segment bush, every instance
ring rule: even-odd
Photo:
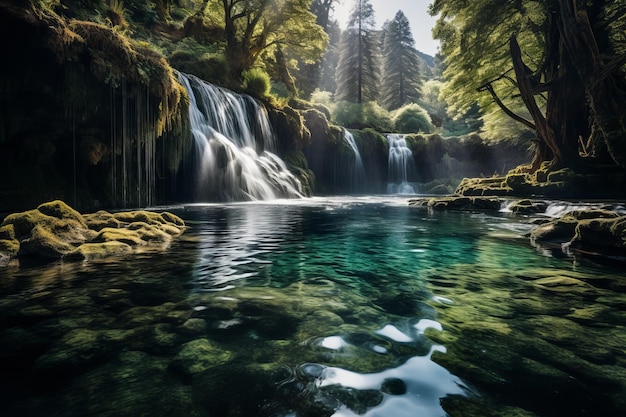
[[[257,68],[253,68],[243,72],[243,87],[246,92],[252,95],[262,98],[268,97],[270,95],[271,85],[271,81],[269,75],[263,70]]]
[[[418,132],[431,133],[434,128],[430,121],[430,118],[428,114],[423,108],[416,104],[408,104],[395,111],[393,119],[394,125],[394,131],[398,133],[416,133]]]
[[[368,127],[372,128],[380,132],[388,132],[392,130],[393,123],[388,112],[375,102],[369,102],[362,104],[347,102],[340,102],[334,107],[333,116],[333,121],[338,124],[345,127],[350,128],[362,129]]]

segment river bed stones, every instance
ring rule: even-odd
[[[128,253],[142,249],[166,249],[173,239],[183,233],[186,224],[180,217],[168,212],[159,213],[144,210],[110,213],[103,211],[82,215],[62,201],[57,200],[41,204],[35,209],[19,213],[14,213],[7,216],[0,226],[0,265],[6,265],[11,258],[29,256],[51,260],[58,259],[77,260],[101,258]]]

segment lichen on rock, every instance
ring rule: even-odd
[[[169,212],[159,213],[144,210],[113,213],[102,211],[92,214],[82,215],[62,201],[57,200],[39,205],[36,209],[8,215],[0,226],[0,264],[5,265],[12,257],[31,256],[52,259],[96,259],[130,252],[134,248],[143,247],[166,248],[173,238],[183,233],[186,225],[181,218]]]

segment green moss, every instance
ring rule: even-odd
[[[88,214],[82,215],[85,221],[87,226],[92,230],[99,231],[106,227],[109,228],[121,228],[121,222],[112,214],[108,212],[102,210],[95,213]]]
[[[36,225],[45,225],[50,228],[59,223],[60,221],[53,217],[44,214],[36,209],[23,212],[9,214],[3,221],[2,226],[13,225],[15,234],[17,238],[21,238],[30,235],[31,232]]]
[[[53,233],[47,228],[41,225],[37,225],[32,229],[30,238],[23,241],[20,248],[20,255],[34,254],[40,256],[52,258],[60,258],[64,255],[73,251],[75,247],[69,243],[63,240]]]
[[[116,219],[124,223],[144,222],[149,224],[158,225],[162,224],[166,222],[160,214],[158,213],[147,211],[132,211],[128,212],[123,212],[115,213],[114,216]]]
[[[50,201],[52,202],[43,203],[36,208],[42,213],[62,220],[73,220],[77,222],[86,227],[86,224],[82,215],[77,211],[72,208],[64,202],[60,200]]]
[[[173,358],[172,365],[178,370],[186,374],[192,375],[208,371],[212,368],[226,363],[232,359],[232,353],[221,348],[213,342],[209,341],[208,339],[202,338],[185,343],[179,353]]]
[[[18,240],[14,239],[0,239],[0,254],[5,254],[11,257],[15,257],[18,253],[20,248],[20,244]]]
[[[12,240],[16,239],[15,229],[13,224],[6,224],[8,225],[1,226],[0,229],[0,240]]]
[[[107,228],[103,228],[92,242],[95,243],[99,243],[111,241],[118,241],[127,244],[131,246],[136,246],[145,245],[146,243],[137,232],[127,229]]]
[[[139,237],[140,236],[142,240],[154,243],[169,243],[171,240],[171,235],[163,231],[159,227],[143,222],[134,222],[129,225],[128,228],[131,231],[135,231]]]
[[[85,243],[66,255],[65,258],[69,260],[85,260],[98,259],[113,256],[118,256],[132,251],[132,247],[125,243],[117,241],[107,241],[109,242],[93,243]]]
[[[569,242],[574,235],[578,222],[574,217],[565,216],[565,217],[552,221],[552,222],[541,225],[532,231],[530,235],[531,241],[543,242],[548,241],[553,241],[561,243]]]
[[[180,227],[185,227],[185,223],[183,219],[176,215],[169,212],[163,212],[162,211],[161,216],[165,221],[173,224]]]

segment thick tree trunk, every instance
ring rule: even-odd
[[[564,47],[574,66],[584,86],[596,127],[604,138],[607,148],[614,161],[622,167],[626,169],[626,119],[623,106],[623,93],[617,84],[610,69],[604,61],[595,38],[584,3],[576,0],[559,0],[559,7],[561,22],[559,28]]]
[[[550,150],[556,164],[560,164],[563,159],[563,152],[559,145],[559,141],[551,125],[546,119],[538,105],[535,98],[535,92],[538,87],[538,82],[533,75],[532,71],[523,63],[520,47],[514,34],[510,39],[510,50],[519,90],[522,99],[533,119],[539,142],[539,149],[543,155],[536,154],[533,163],[533,167],[539,163],[538,158],[545,157],[546,153],[542,145],[544,145]]]

